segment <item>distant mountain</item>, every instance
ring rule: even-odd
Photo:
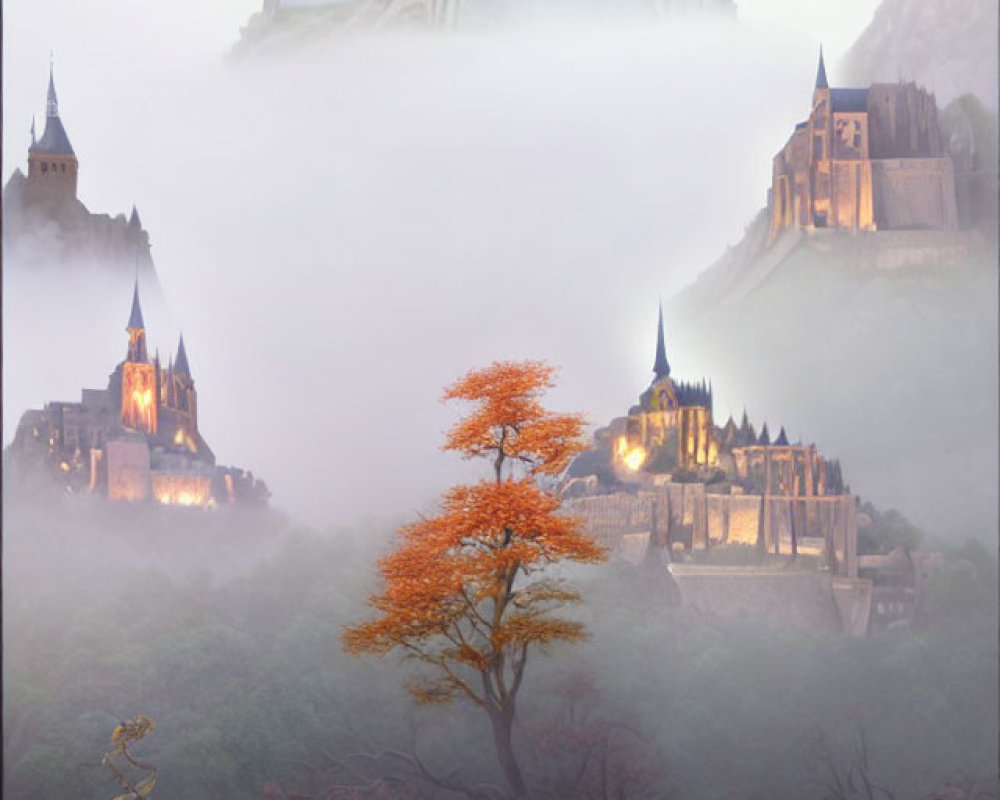
[[[736,16],[736,0],[264,0],[261,11],[250,17],[233,51],[239,55],[313,41],[329,35],[359,30],[399,27],[478,29],[528,22],[537,19],[558,19],[592,15],[654,19],[674,14],[716,14]]]
[[[895,82],[901,78],[916,81],[935,93],[942,107],[963,94],[972,93],[991,110],[997,111],[998,81],[998,0],[882,0],[869,25],[844,57],[838,73],[846,78],[845,84],[865,86],[873,82]]]

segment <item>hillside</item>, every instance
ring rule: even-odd
[[[845,56],[837,73],[844,76],[845,85],[863,86],[873,82],[894,82],[900,79],[913,80],[934,92],[941,106],[970,91],[992,110],[997,110],[997,45],[998,7],[995,0],[883,0],[869,25]]]
[[[726,263],[716,264],[715,273],[673,299],[667,310],[676,347],[698,353],[721,395],[746,404],[753,422],[787,426],[791,438],[817,442],[825,452],[841,457],[855,493],[883,505],[896,506],[928,531],[953,535],[994,536],[997,507],[997,296],[996,251],[974,232],[965,238],[974,245],[959,259],[957,250],[927,248],[928,265],[891,270],[864,265],[864,251],[874,246],[843,235],[803,238],[786,258],[744,296],[720,300],[714,290],[724,285]],[[717,424],[741,408],[717,407]],[[893,234],[883,235],[883,252],[892,251]]]

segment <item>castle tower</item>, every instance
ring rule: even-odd
[[[820,228],[825,227],[831,222],[831,134],[832,123],[831,102],[831,91],[828,83],[822,49],[821,46],[813,95],[812,110],[809,120],[809,145],[808,155],[810,166],[810,187],[812,199],[808,213],[808,223]]]
[[[183,334],[180,335],[176,358],[173,364],[172,375],[172,380],[174,387],[174,401],[176,410],[187,415],[188,419],[187,433],[192,436],[197,430],[197,396],[187,357]]]
[[[28,164],[28,185],[34,189],[50,192],[63,197],[76,198],[77,190],[78,161],[59,115],[57,94],[54,85],[53,71],[50,63],[50,75],[47,95],[46,118],[45,128],[41,139],[36,142],[32,123],[32,143],[29,149]]]
[[[122,389],[121,422],[126,427],[152,434],[156,434],[158,402],[157,392],[156,367],[148,361],[145,330],[138,293],[138,285],[136,281],[134,288],[131,312],[126,329],[129,335],[128,352],[122,367]]]

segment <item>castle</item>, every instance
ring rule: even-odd
[[[79,162],[60,115],[53,70],[50,64],[44,129],[41,138],[36,137],[35,124],[32,120],[27,175],[19,168],[14,170],[3,191],[3,243],[5,266],[12,271],[67,266],[88,266],[111,271],[125,281],[137,275],[145,289],[159,301],[161,292],[152,258],[150,241],[134,204],[129,215],[92,214],[78,198]]]
[[[768,193],[768,244],[773,243],[783,231],[791,228],[808,230],[833,229],[856,231],[911,230],[955,231],[959,228],[954,169],[942,143],[934,97],[912,83],[874,84],[867,88],[830,88],[821,50],[809,118],[797,124],[785,147],[773,158],[772,183]]]
[[[264,483],[238,468],[217,466],[213,452],[203,438],[198,426],[197,395],[183,338],[164,368],[157,353],[150,361],[138,288],[135,284],[127,326],[128,340],[126,356],[110,375],[106,390],[83,389],[80,402],[49,402],[42,410],[28,410],[22,417],[7,455],[19,474],[39,467],[69,492],[91,492],[115,501],[144,501],[150,498],[163,505],[210,507],[227,503],[254,506],[266,506],[269,493]]]
[[[690,383],[673,380],[667,359],[661,307],[658,321],[653,380],[624,418],[618,418],[595,433],[595,447],[577,457],[569,468],[561,490],[576,512],[588,519],[593,532],[612,548],[619,547],[631,527],[644,527],[661,547],[683,551],[746,546],[765,554],[815,557],[817,565],[849,578],[856,577],[856,541],[855,500],[844,483],[839,462],[821,457],[815,445],[791,444],[783,427],[773,440],[765,422],[758,434],[745,413],[739,427],[731,417],[721,428],[714,424],[712,386],[704,381]],[[611,509],[620,505],[628,511],[623,517]]]
[[[814,444],[791,443],[783,426],[773,438],[765,423],[758,433],[745,412],[739,425],[730,417],[722,427],[714,423],[712,386],[704,380],[686,383],[673,379],[665,348],[662,308],[657,327],[653,380],[627,414],[595,432],[593,446],[574,458],[559,486],[565,512],[582,519],[586,531],[627,562],[660,565],[667,560],[681,603],[708,613],[758,613],[793,626],[863,635],[891,623],[896,603],[888,607],[880,565],[864,563],[858,549],[858,525],[870,524],[857,510],[858,501],[845,482],[839,461],[823,457]]]

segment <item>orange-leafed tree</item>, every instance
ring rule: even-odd
[[[395,651],[432,667],[408,688],[419,702],[436,703],[463,697],[489,715],[497,757],[512,796],[520,798],[526,795],[526,784],[511,742],[518,696],[530,654],[550,643],[581,641],[587,634],[580,623],[556,616],[558,608],[579,601],[581,596],[546,568],[560,561],[596,563],[605,559],[604,551],[581,531],[579,519],[559,514],[559,500],[538,486],[538,477],[559,474],[586,443],[581,438],[583,420],[579,415],[554,413],[541,406],[540,395],[551,385],[555,368],[542,362],[498,362],[470,373],[445,390],[443,399],[469,402],[473,409],[450,430],[443,447],[467,458],[486,458],[492,466],[492,479],[451,488],[443,497],[439,514],[402,527],[400,546],[378,563],[385,589],[370,601],[380,616],[344,632],[348,652],[382,655]]]

